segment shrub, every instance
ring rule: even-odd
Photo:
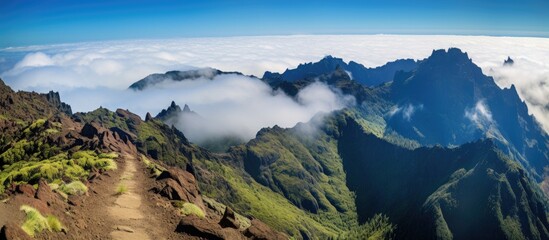
[[[39,119],[35,121],[26,128],[23,132],[28,135],[29,134],[37,129],[41,127],[45,124],[46,120],[47,119]]]
[[[106,170],[112,170],[117,169],[117,165],[115,161],[111,157],[115,158],[118,156],[116,153],[102,154],[98,155],[92,151],[78,151],[73,154],[71,158],[73,159],[76,164],[87,170],[94,168]]]
[[[194,215],[203,218],[205,217],[205,214],[202,209],[201,209],[196,205],[192,203],[186,202],[184,202],[181,207],[180,209],[180,213],[185,216],[190,215]]]
[[[74,181],[70,183],[63,185],[59,188],[60,190],[61,191],[69,195],[81,195],[85,194],[88,190],[88,188],[80,181]]]
[[[0,155],[0,162],[9,163],[1,167],[4,168],[0,172],[0,194],[4,191],[5,187],[12,183],[21,184],[36,181],[41,178],[48,180],[48,182],[55,182],[61,184],[63,177],[67,177],[71,180],[75,181],[87,177],[90,170],[94,168],[104,170],[112,170],[117,169],[117,163],[112,159],[103,157],[117,157],[117,153],[101,154],[98,156],[94,151],[79,151],[75,153],[69,158],[66,153],[61,153],[39,161],[31,159],[27,161],[20,160],[26,156],[25,149],[32,145],[23,140],[16,143],[12,148]]]
[[[110,152],[112,153],[102,153],[98,155],[99,158],[103,158],[114,159],[118,158],[118,154],[114,152]]]
[[[102,158],[104,159],[98,159],[94,164],[96,168],[106,170],[108,171],[117,169],[117,163],[112,159]]]

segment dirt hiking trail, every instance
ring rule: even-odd
[[[142,240],[159,239],[164,239],[158,236],[150,236],[155,231],[149,231],[151,227],[160,226],[158,220],[153,216],[148,216],[143,213],[141,208],[143,199],[142,200],[143,184],[138,183],[137,168],[138,161],[134,155],[126,154],[122,156],[125,160],[125,168],[121,174],[119,183],[112,188],[113,194],[117,195],[115,202],[108,207],[108,211],[109,215],[115,224],[110,234],[112,239],[121,240],[130,240],[138,239]]]

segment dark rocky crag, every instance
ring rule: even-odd
[[[216,76],[223,75],[236,75],[245,76],[239,72],[226,72],[212,68],[203,68],[201,69],[190,70],[184,71],[169,71],[163,74],[156,73],[148,76],[130,85],[129,89],[137,91],[145,90],[146,88],[154,86],[154,85],[163,83],[165,81],[188,81],[198,79],[204,79],[213,80]]]

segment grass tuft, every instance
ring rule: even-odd
[[[128,188],[127,187],[124,183],[120,183],[117,187],[116,192],[117,195],[121,195],[126,193],[128,192]]]
[[[25,212],[26,216],[23,225],[21,226],[22,230],[30,236],[33,237],[38,234],[45,230],[51,231],[55,231],[60,232],[63,228],[61,222],[55,216],[49,215],[45,217],[36,209],[27,205],[22,205],[20,210]]]
[[[180,213],[185,216],[192,215],[199,216],[197,217],[204,218],[205,216],[205,214],[202,209],[201,209],[196,205],[192,203],[187,202],[183,202],[180,208]]]
[[[58,218],[52,215],[48,215],[47,217],[47,221],[48,225],[52,231],[60,232],[63,228],[63,227],[61,223]]]
[[[88,190],[87,186],[80,181],[74,181],[70,183],[63,185],[58,189],[68,195],[81,195],[85,194]]]

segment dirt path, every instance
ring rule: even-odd
[[[141,189],[136,177],[138,160],[133,156],[128,154],[124,156],[125,160],[125,168],[121,175],[121,179],[118,185],[113,186],[113,194],[118,194],[118,196],[113,204],[107,208],[109,215],[116,224],[110,234],[113,239],[118,239],[122,240],[131,239],[140,239],[144,240],[153,239],[158,239],[158,236],[149,236],[147,229],[151,226],[158,226],[158,221],[152,216],[145,215],[141,210],[142,200]],[[125,188],[126,192],[120,193],[120,188]]]

